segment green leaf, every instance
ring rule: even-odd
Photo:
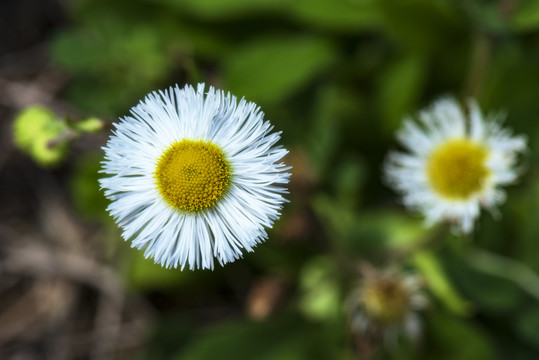
[[[70,32],[60,33],[54,40],[52,44],[52,54],[56,63],[71,73],[74,77],[74,82],[70,85],[68,94],[75,103],[82,108],[91,109],[93,114],[99,108],[99,114],[115,112],[120,108],[130,106],[133,99],[139,97],[165,78],[171,67],[171,59],[168,55],[168,48],[159,32],[150,26],[141,24],[132,24],[128,22],[118,20],[120,16],[107,13],[93,21],[91,26],[82,26]]]
[[[292,13],[301,21],[306,22],[313,26],[326,28],[339,31],[348,32],[354,32],[377,29],[381,24],[381,18],[375,2],[370,0],[358,0],[354,1],[340,0],[297,0],[290,3]]]
[[[299,37],[283,36],[282,37],[260,38],[236,49],[224,61],[223,75],[226,85],[231,91],[239,96],[244,96],[250,100],[267,103],[282,101],[322,74],[324,70],[332,61],[334,57],[334,51],[328,42],[316,38],[303,36]]]
[[[521,336],[532,344],[539,345],[539,308],[536,306],[526,308],[526,309],[519,314],[516,319],[516,329]]]
[[[470,305],[463,299],[454,288],[440,263],[433,253],[429,251],[424,251],[415,254],[412,259],[412,262],[426,280],[430,290],[447,308],[455,313],[462,315],[469,313],[470,309]]]
[[[539,26],[539,2],[534,0],[518,1],[518,5],[512,16],[511,20],[513,27],[517,31],[531,31],[536,30]]]
[[[511,10],[509,8],[505,9],[502,3],[487,1],[467,1],[463,3],[463,8],[476,27],[486,33],[505,33],[507,30],[507,26],[506,17],[504,13]]]
[[[335,190],[339,203],[350,208],[357,208],[361,197],[361,191],[366,177],[364,168],[364,164],[361,158],[351,155],[349,156],[345,156],[342,162],[337,167],[335,171]]]
[[[426,326],[425,333],[428,340],[424,342],[428,347],[424,353],[424,359],[450,360],[456,359],[463,360],[486,360],[495,359],[496,357],[492,349],[493,347],[484,331],[470,322],[441,311],[437,311],[426,318]]]
[[[486,250],[469,246],[464,254],[466,263],[462,263],[457,259],[453,259],[452,264],[455,268],[454,272],[458,275],[458,283],[463,292],[474,301],[490,311],[503,312],[509,312],[519,308],[522,303],[524,294],[523,290],[528,291],[535,296],[539,296],[539,281],[537,275],[522,263],[516,260],[492,253]]]
[[[344,249],[353,253],[360,253],[365,243],[355,241],[354,232],[355,226],[357,222],[357,217],[353,209],[340,205],[327,195],[320,194],[313,199],[313,207],[327,227],[333,240]]]
[[[240,360],[245,359],[275,360],[316,359],[326,359],[335,358],[331,355],[337,350],[336,344],[332,344],[332,337],[326,337],[319,327],[306,323],[295,317],[287,317],[276,321],[258,323],[237,321],[211,327],[201,333],[182,351],[173,359],[178,360],[211,360],[223,358]]]
[[[307,133],[308,148],[311,162],[319,176],[323,176],[326,171],[332,167],[335,155],[338,151],[342,141],[341,125],[348,119],[357,119],[358,115],[358,108],[361,107],[358,94],[349,88],[342,87],[332,83],[318,87],[313,98],[313,104],[309,120],[309,128],[307,132],[304,125],[300,127],[300,131]],[[350,161],[357,163],[350,166],[363,166],[361,159],[357,158],[355,154],[351,154],[346,160],[347,164]]]
[[[362,216],[360,220],[363,226],[370,226],[375,227],[384,232],[384,242],[391,250],[405,250],[413,247],[421,241],[428,232],[423,223],[423,220],[400,213],[387,211],[385,212],[372,213],[368,215]]]
[[[372,252],[371,255],[380,255],[381,253],[385,255],[411,251],[424,240],[425,236],[429,233],[420,219],[414,218],[398,212],[384,211],[364,213],[355,220],[353,236],[351,244],[347,244],[345,248],[349,251],[356,250],[352,252],[359,254]]]
[[[458,40],[459,33],[466,34],[461,30],[465,29],[462,14],[456,11],[456,7],[448,1],[414,0],[379,0],[378,3],[383,19],[385,32],[394,40],[398,48],[405,49],[420,56],[430,54],[441,49],[442,51],[447,49],[447,45],[453,41]]]
[[[379,110],[384,119],[384,129],[391,133],[402,124],[402,118],[410,113],[421,94],[425,78],[427,64],[419,57],[415,56],[408,56],[397,61],[388,67],[381,79],[379,91]]]
[[[305,265],[301,271],[299,280],[301,291],[301,297],[299,301],[300,310],[308,317],[314,320],[329,320],[337,318],[341,311],[341,302],[337,280],[335,273],[335,263],[327,257],[319,257],[311,260]]]
[[[287,0],[228,0],[226,1],[218,0],[158,0],[172,8],[187,11],[199,18],[204,19],[218,20],[229,19],[234,19],[247,16],[253,16],[253,14],[271,11],[276,12],[286,4]]]
[[[370,212],[358,214],[348,201],[338,202],[326,195],[319,195],[314,200],[313,206],[330,231],[332,240],[345,252],[350,255],[379,257],[386,256],[390,253],[399,252],[410,252],[430,234],[425,228],[421,220],[396,212],[384,211]]]
[[[522,262],[539,274],[539,243],[537,240],[539,237],[539,223],[536,216],[536,211],[539,207],[539,179],[536,172],[530,176],[526,186],[515,191],[509,196],[511,200],[507,205],[504,214],[504,219],[513,221],[508,221],[511,226],[505,234],[510,235],[514,235],[514,228],[519,228],[519,241],[514,244],[514,257]],[[529,163],[536,163],[536,159],[528,159]],[[502,236],[500,242],[506,241],[506,237]],[[530,153],[538,153],[534,149],[530,149]]]

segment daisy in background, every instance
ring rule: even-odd
[[[290,175],[289,168],[280,161],[288,151],[277,144],[281,132],[272,132],[273,128],[256,105],[210,87],[206,93],[204,84],[199,84],[196,89],[190,86],[180,89],[177,85],[166,90],[151,93],[131,110],[131,115],[121,119],[106,145],[102,172],[111,176],[100,179],[100,184],[111,203],[108,210],[123,230],[123,239],[132,241],[132,246],[145,250],[145,256],[166,267],[213,268],[215,257],[221,265],[233,261],[268,237],[266,231],[280,215]]]
[[[453,98],[443,98],[419,114],[419,124],[408,118],[398,133],[398,139],[407,152],[391,152],[387,157],[384,169],[386,180],[392,187],[403,195],[403,201],[406,206],[425,215],[427,223],[432,224],[448,219],[458,232],[467,233],[472,232],[474,221],[479,215],[481,207],[493,210],[505,200],[505,193],[500,187],[514,182],[519,174],[515,168],[518,154],[526,150],[526,139],[521,136],[513,136],[510,130],[501,127],[501,115],[490,115],[484,118],[475,102],[470,100],[466,113]]]

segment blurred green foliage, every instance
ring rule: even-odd
[[[25,109],[16,116],[13,126],[13,134],[15,143],[19,148],[30,156],[38,163],[44,166],[52,166],[57,164],[66,156],[67,150],[67,140],[56,141],[69,129],[64,119],[59,118],[50,110],[41,106],[33,106]]]
[[[467,253],[469,246],[478,246],[509,257],[539,272],[539,223],[536,219],[539,202],[538,142],[539,138],[539,80],[539,1],[361,0],[116,0],[78,0],[69,3],[71,23],[55,37],[50,50],[56,63],[73,77],[66,94],[75,105],[94,115],[115,118],[123,115],[149,91],[173,85],[203,81],[258,103],[282,135],[285,146],[291,150],[290,164],[294,166],[289,205],[267,242],[240,261],[208,274],[165,270],[142,258],[141,252],[108,244],[121,249],[119,262],[133,291],[168,297],[177,306],[196,307],[184,298],[205,296],[231,307],[224,320],[200,323],[185,315],[169,322],[166,315],[156,324],[147,359],[207,359],[211,358],[262,359],[351,359],[355,354],[347,331],[343,299],[358,275],[346,265],[360,259],[382,266],[407,253],[402,265],[423,274],[431,294],[431,307],[422,315],[424,339],[422,347],[382,351],[377,358],[452,359],[534,358],[539,351],[539,311],[537,300],[515,282],[480,270]],[[396,195],[385,188],[380,178],[381,164],[388,149],[395,146],[393,135],[405,115],[414,113],[437,97],[449,94],[461,98],[476,97],[486,112],[504,109],[508,114],[507,124],[519,133],[527,134],[531,150],[525,161],[527,173],[520,183],[510,190],[499,221],[484,213],[472,239],[464,240],[444,235],[428,252],[416,252],[435,230],[425,228],[419,218],[404,212]],[[279,314],[255,323],[234,308],[258,276],[277,273],[291,285],[292,292]],[[102,193],[97,188],[98,155],[81,161],[73,176],[73,192],[80,211],[111,229]],[[119,242],[117,232],[108,240]],[[303,221],[307,228],[294,229]],[[293,157],[301,151],[307,158]]]
[[[327,359],[331,358],[340,351],[335,342],[336,334],[330,332],[319,324],[314,324],[291,315],[263,323],[243,322],[235,322],[222,324],[206,330],[199,334],[196,334],[194,340],[173,359],[194,359],[198,360],[219,358],[262,359]]]

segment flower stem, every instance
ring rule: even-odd
[[[483,83],[491,61],[492,51],[492,46],[491,41],[488,35],[484,33],[479,33],[475,35],[474,44],[472,51],[472,56],[470,62],[471,63],[468,76],[464,97],[467,98],[476,98],[481,92]]]
[[[469,72],[465,86],[464,93],[465,98],[471,97],[476,99],[480,95],[494,55],[494,50],[493,37],[497,35],[488,29],[477,29],[472,42],[473,47],[471,53]],[[508,21],[517,4],[518,0],[500,0],[498,7],[498,15],[503,22]]]

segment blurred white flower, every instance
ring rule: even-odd
[[[507,129],[502,128],[499,115],[490,115],[484,119],[475,101],[470,101],[466,114],[454,99],[446,98],[436,102],[418,115],[421,125],[408,118],[398,133],[398,139],[407,152],[390,152],[385,163],[385,178],[390,185],[403,195],[403,201],[406,206],[425,215],[428,225],[448,219],[458,232],[468,233],[472,231],[474,222],[479,215],[481,206],[494,211],[505,199],[505,192],[501,189],[501,185],[507,185],[517,180],[518,172],[515,168],[517,155],[526,149],[526,139],[522,136],[515,136]]]
[[[243,99],[238,102],[236,98],[212,87],[205,93],[203,84],[199,84],[196,90],[189,85],[181,89],[177,86],[164,91],[153,92],[131,110],[131,114],[115,125],[116,129],[106,145],[102,172],[111,176],[100,179],[100,183],[111,203],[108,209],[123,230],[123,238],[133,241],[131,246],[145,250],[145,256],[166,267],[213,268],[215,257],[222,265],[241,257],[243,250],[252,251],[254,246],[268,237],[266,231],[280,215],[289,176],[288,167],[280,161],[288,150],[276,145],[281,132],[272,132],[273,128],[256,105]]]

